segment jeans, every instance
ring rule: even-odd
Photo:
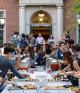
[[[78,78],[75,77],[71,75],[68,75],[67,78],[69,79],[73,86],[78,86],[79,85],[78,82]]]

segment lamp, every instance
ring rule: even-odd
[[[38,14],[39,18],[39,22],[42,23],[44,22],[44,14]]]
[[[0,19],[0,27],[2,30],[5,24],[5,19]]]
[[[77,22],[80,26],[80,19],[77,19]]]

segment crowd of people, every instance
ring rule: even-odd
[[[13,74],[19,78],[26,78],[22,76],[16,71],[19,69],[20,69],[20,61],[25,58],[28,57],[30,58],[30,66],[31,68],[35,68],[35,66],[46,66],[47,63],[49,63],[48,65],[50,66],[50,61],[49,57],[50,58],[56,59],[59,64],[60,68],[56,70],[60,70],[60,71],[63,75],[65,74],[69,80],[70,80],[73,85],[78,85],[78,78],[74,77],[74,75],[72,74],[79,73],[80,73],[80,46],[75,44],[74,43],[74,39],[73,41],[70,37],[70,35],[68,31],[66,35],[65,34],[65,38],[61,41],[60,41],[56,44],[55,44],[53,35],[49,35],[51,36],[47,39],[49,40],[43,40],[45,39],[41,36],[40,32],[37,38],[34,38],[33,34],[31,33],[29,36],[24,34],[20,35],[18,34],[20,33],[16,32],[11,36],[11,43],[5,43],[2,48],[1,46],[0,53],[1,51],[0,60],[0,74],[3,78],[7,75],[9,68],[13,73]],[[67,73],[67,72],[71,72],[72,73]],[[52,69],[53,71],[55,70],[53,69]],[[21,56],[22,54],[22,58]]]

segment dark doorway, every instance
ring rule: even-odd
[[[41,34],[44,38],[46,40],[50,37],[51,31],[51,27],[50,26],[48,27],[32,27],[32,34],[33,32],[35,39],[37,37],[40,32]]]

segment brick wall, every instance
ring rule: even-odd
[[[0,0],[0,10],[3,9],[1,10],[6,10],[6,29],[7,41],[10,41],[10,38],[13,32],[15,31],[19,31],[19,6],[18,8],[19,4],[19,0]]]
[[[76,32],[76,14],[74,14],[73,9],[74,3],[75,5],[75,0],[64,0],[64,31],[70,31],[71,37],[71,38],[75,40],[76,43],[76,35],[77,37]]]

